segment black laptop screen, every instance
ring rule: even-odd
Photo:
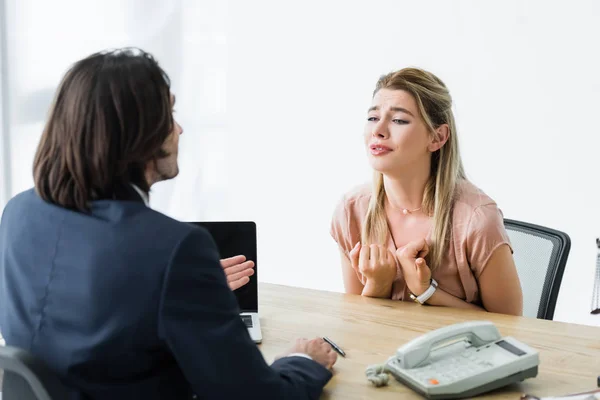
[[[193,222],[193,224],[201,226],[207,229],[213,238],[218,248],[221,258],[227,258],[239,255],[245,255],[247,260],[251,260],[255,262],[254,273],[250,278],[250,282],[238,289],[234,292],[237,298],[240,309],[246,312],[258,312],[257,277],[258,274],[256,224],[251,221],[244,221],[242,222]]]

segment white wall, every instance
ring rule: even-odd
[[[600,107],[600,57],[598,51],[600,3],[593,1],[416,1],[318,1],[286,2],[259,0],[230,6],[228,98],[230,173],[228,182],[233,196],[241,195],[228,211],[233,215],[256,218],[260,225],[260,261],[262,281],[342,291],[337,249],[328,232],[331,213],[342,192],[371,176],[361,144],[362,129],[373,86],[380,74],[407,66],[418,66],[431,70],[444,80],[453,94],[462,152],[469,177],[497,201],[507,217],[537,223],[568,232],[573,244],[555,315],[557,320],[600,325],[600,317],[589,315],[596,252],[595,237],[600,235],[600,208],[597,173],[600,142],[596,121]]]
[[[593,1],[487,1],[432,1],[378,0],[355,2],[337,0],[292,2],[271,0],[201,1],[155,1],[143,8],[141,0],[127,0],[129,16],[124,18],[121,2],[113,1],[76,6],[77,1],[60,0],[45,8],[25,6],[35,0],[19,0],[20,10],[11,20],[22,41],[12,38],[16,85],[43,87],[56,83],[70,63],[90,52],[108,46],[136,44],[154,52],[175,80],[179,117],[186,130],[181,142],[181,176],[172,182],[157,185],[153,191],[152,206],[179,219],[255,219],[259,226],[259,260],[261,281],[340,291],[342,286],[337,248],[328,232],[332,210],[344,191],[371,177],[361,142],[365,113],[376,80],[381,74],[410,65],[429,69],[445,81],[454,96],[462,153],[469,177],[496,200],[507,217],[536,223],[565,231],[572,237],[572,248],[555,316],[556,320],[600,325],[600,317],[589,316],[595,254],[595,237],[600,235],[600,207],[595,172],[599,169],[595,152],[600,146],[595,120],[600,104],[600,58],[598,54],[600,3]],[[13,194],[31,185],[30,165],[46,108],[39,106],[37,122],[17,128],[16,106],[12,105],[12,120]],[[173,7],[183,10],[179,19],[170,22],[167,39],[161,30]],[[39,26],[52,11],[53,26],[63,29],[39,32]],[[52,67],[35,61],[42,51]],[[59,53],[47,50],[52,43],[61,43]],[[97,21],[84,27],[76,21]],[[113,28],[103,30],[109,20]]]
[[[186,167],[177,180],[162,184],[154,191],[153,202],[155,206],[177,217],[199,218],[203,216],[202,210],[224,198],[221,183],[210,167],[216,153],[205,150],[215,137],[223,136],[226,129],[225,115],[227,62],[227,1],[165,0],[55,0],[51,2],[40,0],[3,0],[6,6],[7,49],[2,55],[6,61],[7,86],[4,100],[7,105],[6,122],[9,128],[0,130],[1,139],[6,139],[11,156],[7,164],[10,168],[6,176],[0,171],[3,184],[10,180],[9,194],[13,195],[33,186],[32,162],[52,97],[61,77],[74,62],[94,52],[109,48],[137,46],[152,53],[170,76],[173,90],[177,93],[178,119],[186,128],[180,160]],[[196,197],[202,197],[204,203],[199,207]],[[202,160],[202,168],[197,168],[197,160]],[[5,205],[0,195],[0,209]],[[5,164],[5,157],[0,166]]]

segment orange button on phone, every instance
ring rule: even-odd
[[[439,384],[439,381],[435,379],[430,379],[429,381],[432,385],[436,385]]]

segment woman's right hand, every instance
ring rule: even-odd
[[[366,278],[367,282],[362,282],[366,285],[368,284],[381,287],[391,285],[396,276],[397,270],[397,266],[396,259],[391,251],[384,246],[373,244],[365,246],[358,242],[349,254],[353,269]]]

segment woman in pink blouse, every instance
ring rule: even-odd
[[[373,184],[356,188],[345,195],[337,207],[332,220],[331,233],[340,248],[345,292],[397,300],[413,300],[423,304],[487,310],[493,312],[522,315],[522,293],[501,211],[493,200],[466,179],[460,156],[450,93],[442,81],[431,73],[416,68],[406,68],[381,77],[377,83],[369,110],[364,135],[369,161],[375,172]]]

